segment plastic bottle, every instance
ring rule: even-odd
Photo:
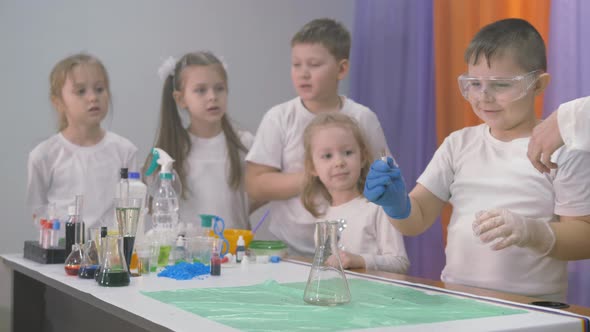
[[[176,237],[175,231],[178,223],[178,211],[179,207],[177,195],[172,185],[173,176],[172,171],[172,165],[174,161],[166,152],[158,148],[153,148],[152,151],[153,156],[151,164],[145,175],[150,176],[159,164],[161,167],[159,178],[160,179],[158,188],[154,191],[152,199],[152,222],[155,234],[155,240],[160,243],[160,256],[158,260],[158,265],[163,267],[168,261],[168,257],[172,245]]]
[[[236,262],[239,263],[241,262],[244,256],[245,252],[245,242],[242,235],[240,235],[237,241],[236,254]]]
[[[146,174],[148,176],[152,174],[156,167],[156,163],[161,166],[161,170],[159,176],[160,181],[159,186],[153,194],[152,207],[152,217],[154,226],[175,227],[178,221],[178,208],[179,208],[177,195],[172,185],[172,165],[174,161],[166,152],[158,148],[153,148],[153,157],[151,165]]]
[[[141,181],[139,172],[128,172],[129,184],[129,198],[141,198],[142,202],[141,207],[136,233],[135,240],[135,247],[140,247],[144,245],[146,241],[145,234],[145,225],[144,221],[147,210],[145,209],[147,200],[147,186]],[[137,261],[137,256],[134,248],[134,252],[132,258],[132,263],[134,263],[133,257]]]

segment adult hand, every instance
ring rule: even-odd
[[[382,160],[378,160],[374,161],[370,168],[365,182],[365,186],[363,194],[368,200],[383,207],[384,211],[392,218],[399,219],[405,219],[410,215],[411,209],[410,199],[407,193],[404,180],[400,170],[394,163],[392,158],[388,157],[386,162]]]
[[[550,161],[552,153],[565,144],[559,130],[557,116],[558,111],[554,111],[550,116],[534,128],[528,147],[527,156],[536,169],[543,173],[549,173],[551,168],[556,169],[558,165]]]
[[[493,209],[491,210],[478,212],[472,226],[474,233],[483,243],[489,243],[497,239],[501,239],[492,245],[492,250],[500,250],[515,245],[519,247],[528,247],[539,253],[544,255],[550,252],[556,242],[555,235],[548,222],[541,221],[534,219],[524,217],[505,209]]]

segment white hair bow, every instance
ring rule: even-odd
[[[158,69],[158,74],[161,79],[162,80],[166,80],[167,77],[172,75],[173,76],[174,75],[174,71],[176,64],[177,60],[170,56],[166,59],[165,59]]]

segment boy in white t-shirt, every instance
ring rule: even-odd
[[[558,165],[552,162],[550,158],[557,149],[564,145],[573,150],[582,150],[590,152],[590,97],[583,97],[561,104],[556,111],[551,114],[546,120],[534,128],[528,148],[528,156],[533,165],[541,172],[550,172],[551,168],[557,168]]]
[[[459,83],[462,94],[471,104],[475,113],[485,124],[460,130],[449,135],[438,149],[410,195],[406,193],[405,185],[400,170],[391,162],[375,161],[368,173],[364,194],[370,200],[382,206],[394,226],[404,235],[417,235],[429,228],[440,214],[445,203],[452,203],[453,211],[448,229],[446,265],[440,278],[444,281],[551,299],[564,300],[567,288],[566,260],[590,258],[590,250],[581,239],[590,237],[590,191],[587,180],[590,176],[590,153],[561,149],[554,157],[561,168],[548,174],[542,174],[533,168],[526,155],[529,138],[538,121],[534,112],[534,100],[547,86],[550,78],[546,71],[545,46],[541,36],[533,26],[521,19],[504,19],[482,28],[472,40],[465,53],[469,73],[459,76]]]
[[[377,117],[371,110],[343,96],[338,95],[338,83],[347,75],[349,68],[350,34],[343,25],[330,19],[316,19],[306,24],[292,39],[291,64],[291,77],[298,97],[274,107],[266,113],[257,131],[255,140],[247,156],[246,179],[246,188],[250,197],[257,201],[270,201],[269,228],[270,232],[289,246],[290,254],[308,256],[314,254],[314,244],[313,235],[315,218],[303,207],[299,197],[303,186],[304,155],[303,134],[305,128],[317,114],[327,112],[340,112],[356,119],[367,138],[372,154],[377,155],[388,150],[386,140]]]

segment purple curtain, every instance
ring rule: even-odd
[[[544,117],[552,113],[561,103],[581,97],[590,95],[590,43],[588,37],[590,33],[590,2],[586,0],[570,0],[566,1],[551,1],[550,28],[548,47],[548,72],[553,76],[545,95],[544,107]],[[590,307],[590,260],[569,262],[568,269],[569,289],[567,302]]]
[[[435,121],[433,17],[433,0],[375,0],[369,1],[357,0],[356,4],[352,46],[350,94],[354,100],[371,108],[379,117],[391,150],[402,170],[409,190],[413,188],[416,180],[430,160],[436,148]],[[425,233],[417,237],[405,237],[405,244],[411,264],[408,274],[438,280],[445,261],[441,225],[438,221]]]

